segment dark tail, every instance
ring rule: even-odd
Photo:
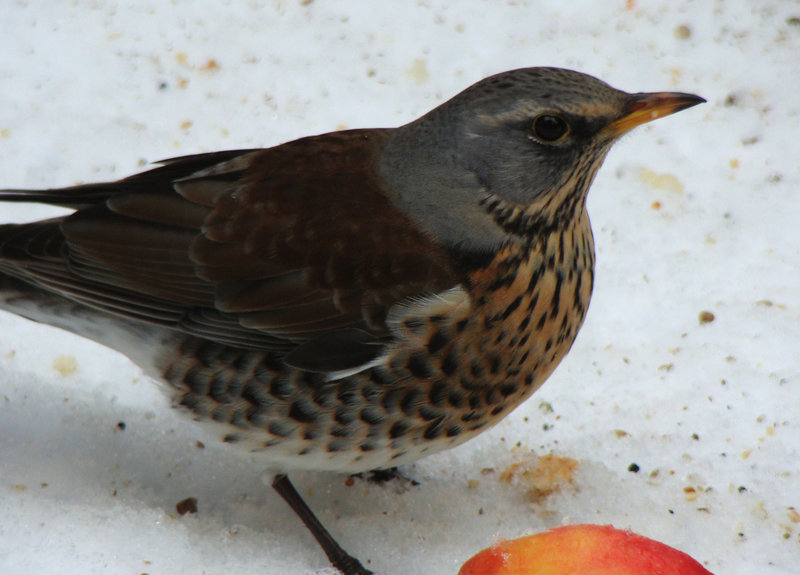
[[[142,192],[157,193],[161,191],[165,193],[174,193],[172,186],[173,182],[189,176],[212,165],[229,160],[255,150],[231,150],[227,151],[198,154],[163,160],[156,162],[161,165],[150,170],[113,182],[87,184],[56,189],[40,190],[7,189],[0,191],[0,201],[50,204],[75,210],[93,206],[104,202],[109,198],[121,193],[133,193]],[[238,177],[238,174],[225,174],[226,178]]]

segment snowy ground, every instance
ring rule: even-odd
[[[4,2],[0,34],[0,187],[45,187],[123,177],[160,158],[218,149],[272,145],[295,137],[347,127],[392,126],[407,122],[485,75],[522,66],[553,65],[583,70],[629,91],[681,90],[703,95],[709,103],[637,130],[613,150],[589,197],[598,251],[597,286],[586,325],[569,356],[541,391],[493,430],[457,449],[403,469],[421,485],[380,487],[331,474],[297,474],[293,480],[344,545],[381,575],[454,575],[464,560],[493,541],[564,523],[612,523],[663,541],[693,555],[717,575],[796,574],[800,556],[800,264],[798,136],[800,132],[800,3],[776,0],[552,2],[441,2],[393,3],[329,1],[173,2],[25,2]],[[263,463],[218,444],[173,412],[157,389],[126,359],[93,344],[4,314],[0,316],[0,574],[331,573],[324,557],[286,506],[271,491]],[[575,459],[577,466],[554,494],[530,495],[538,455],[542,469]],[[38,207],[0,205],[0,222],[33,219],[51,213]],[[199,513],[178,517],[174,504],[190,495],[199,499]],[[713,322],[700,323],[702,311],[713,312]]]

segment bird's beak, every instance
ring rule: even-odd
[[[707,101],[699,96],[685,93],[669,92],[658,92],[656,93],[642,93],[632,94],[625,115],[606,126],[600,133],[610,138],[617,137],[637,126],[674,113]]]

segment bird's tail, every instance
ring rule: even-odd
[[[112,315],[83,303],[75,295],[75,287],[68,261],[64,256],[58,229],[60,218],[30,223],[0,225],[0,309],[33,321],[57,327],[94,341],[123,353],[147,370],[154,362],[159,351],[174,334],[167,329]],[[64,294],[58,290],[62,285]]]

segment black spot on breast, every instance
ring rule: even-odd
[[[370,425],[377,425],[383,422],[385,418],[382,413],[378,410],[374,408],[370,407],[366,407],[361,410],[359,414],[359,418],[364,422]]]
[[[387,386],[393,384],[395,379],[392,373],[384,367],[380,366],[382,367],[377,367],[371,370],[370,375],[371,380],[378,385],[383,386]],[[363,389],[361,393],[364,393]]]
[[[481,362],[477,359],[472,359],[470,365],[470,376],[480,379],[485,377],[486,371],[484,367]]]
[[[206,409],[204,404],[198,396],[192,393],[187,393],[180,398],[178,405],[186,408],[200,416],[207,416],[208,410]]]
[[[222,441],[226,443],[233,444],[238,442],[241,441],[241,436],[237,434],[233,433],[230,434],[225,434],[227,435],[223,436]]]
[[[433,355],[439,352],[449,341],[447,337],[443,334],[441,330],[436,330],[431,336],[427,343],[426,347],[429,354]]]
[[[495,354],[488,354],[487,358],[489,362],[489,370],[490,374],[495,375],[499,372],[500,361],[500,357]]]
[[[454,353],[450,351],[443,357],[440,364],[440,368],[443,374],[447,376],[452,376],[455,372],[457,368],[458,363]]]
[[[408,416],[411,416],[415,414],[422,398],[422,391],[415,388],[408,391],[403,397],[400,402],[400,407],[404,414]]]
[[[236,356],[230,359],[229,363],[234,370],[239,373],[249,373],[255,364],[257,359],[257,355],[253,353],[242,353],[237,351]]]
[[[329,433],[332,437],[341,438],[347,438],[351,436],[353,432],[352,427],[337,425],[333,425],[329,431]]]
[[[495,388],[489,388],[485,395],[485,400],[487,405],[494,405],[499,404],[502,400],[501,396]]]
[[[331,441],[327,444],[326,449],[328,452],[333,453],[339,452],[347,450],[349,443],[340,439],[336,439]]]
[[[264,407],[271,407],[273,403],[271,399],[264,388],[254,381],[250,381],[242,388],[241,396],[245,401],[253,406]]]
[[[532,271],[531,276],[528,283],[527,292],[529,293],[535,290],[544,273],[544,267],[540,265],[536,269]],[[533,305],[529,305],[529,309],[533,308],[535,304]],[[538,297],[537,293],[534,298]]]
[[[226,406],[218,406],[212,410],[211,415],[211,419],[218,422],[230,422],[230,409]]]
[[[465,394],[458,390],[451,390],[447,397],[449,405],[453,407],[459,408],[465,405],[466,401]]]
[[[429,357],[422,352],[418,351],[410,355],[406,364],[406,367],[413,376],[418,379],[427,379],[434,376],[435,372],[430,365]]]
[[[518,384],[515,382],[505,382],[499,386],[499,390],[501,394],[505,397],[507,397],[515,393],[518,389]]]
[[[355,413],[349,409],[337,408],[334,413],[334,420],[338,423],[342,425],[348,425],[354,422],[356,419]]]
[[[209,382],[203,367],[199,365],[195,364],[185,372],[183,379],[183,383],[196,394],[201,395],[208,395],[209,389]]]
[[[425,421],[430,421],[438,419],[442,417],[441,411],[433,408],[433,407],[425,405],[421,405],[419,411],[419,416]]]
[[[253,405],[249,405],[244,412],[244,415],[247,423],[247,427],[263,427],[267,418],[267,412],[261,407]]]
[[[293,391],[293,387],[290,382],[283,379],[275,378],[269,386],[269,392],[272,397],[282,401],[288,400],[291,396]]]
[[[399,401],[400,395],[400,391],[397,389],[389,389],[385,391],[381,400],[381,405],[388,413],[392,413],[396,408]]]
[[[443,430],[443,418],[440,418],[427,426],[422,436],[427,440],[433,440],[441,437]]]
[[[340,403],[348,407],[357,407],[361,402],[361,394],[354,390],[342,390],[337,393],[337,398]]]
[[[501,317],[502,320],[506,320],[512,313],[518,309],[523,300],[523,296],[519,295],[507,306],[503,313]]]
[[[393,424],[389,430],[389,435],[390,439],[397,439],[404,436],[410,428],[410,424],[404,421],[398,421]]]
[[[317,420],[318,413],[307,401],[300,399],[291,404],[288,415],[291,419],[300,423],[311,423]]]
[[[581,296],[582,278],[582,274],[578,273],[575,281],[574,296],[574,302],[575,308],[582,304]]]
[[[230,419],[230,423],[235,426],[244,429],[248,429],[249,427],[246,415],[246,411],[243,409],[237,409],[232,412]]]
[[[378,387],[372,386],[365,386],[361,388],[361,396],[363,399],[363,403],[373,405],[378,403],[380,399],[382,392]]]
[[[204,367],[209,367],[218,356],[221,346],[210,341],[203,341],[203,343],[197,348],[195,350],[194,356],[201,362]]]
[[[480,381],[473,380],[466,377],[462,376],[459,380],[460,387],[464,390],[469,391],[479,391],[485,388],[486,384]]]
[[[556,318],[560,310],[560,305],[561,289],[563,282],[563,274],[557,272],[556,277],[556,282],[550,306],[550,318]]]
[[[461,416],[461,421],[466,423],[468,422],[480,420],[484,417],[484,413],[480,412],[472,411],[468,413]]]
[[[233,383],[227,379],[225,372],[217,372],[212,375],[209,384],[209,396],[216,401],[223,403],[230,401],[231,397],[237,395],[236,390],[231,390],[229,394],[228,384]]]
[[[290,436],[294,426],[283,420],[271,420],[267,426],[267,430],[271,435],[284,438]]]
[[[437,380],[431,387],[428,393],[428,399],[430,404],[439,407],[443,406],[445,404],[448,388],[447,384],[440,380]]]

